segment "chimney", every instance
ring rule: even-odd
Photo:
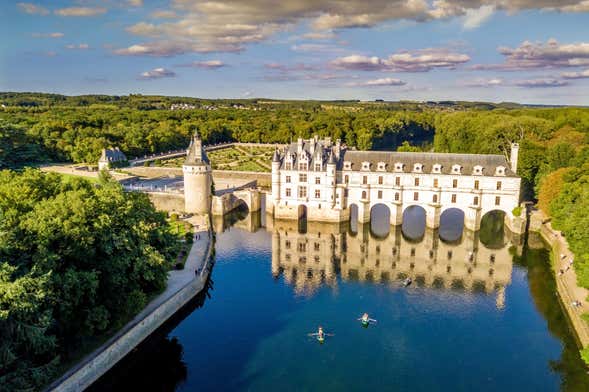
[[[297,140],[297,153],[300,154],[302,152],[303,148],[303,140],[300,136]]]
[[[519,148],[519,144],[517,143],[512,143],[511,146],[510,162],[511,170],[515,173],[517,173],[518,159]]]
[[[341,159],[340,158],[341,150],[341,139],[337,139],[336,141],[335,148],[335,155],[337,160]]]

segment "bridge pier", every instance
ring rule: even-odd
[[[465,216],[464,219],[464,228],[471,231],[475,232],[480,230],[481,218],[482,220],[481,212],[481,208],[479,207],[469,206],[464,209]]]
[[[423,207],[426,212],[426,227],[433,229],[438,229],[440,225],[441,208],[439,204],[429,204]]]
[[[390,224],[393,226],[397,226],[402,224],[403,214],[403,210],[402,203],[400,202],[393,202],[389,208],[390,210]]]

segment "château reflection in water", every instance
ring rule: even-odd
[[[462,231],[461,235],[451,241],[445,241],[439,230],[413,228],[409,220],[409,232],[418,233],[417,237],[410,237],[404,227],[391,226],[387,233],[382,228],[382,223],[377,220],[366,224],[344,224],[305,222],[303,231],[299,221],[281,221],[265,216],[265,229],[272,234],[272,273],[275,278],[281,278],[294,287],[296,294],[308,296],[312,295],[323,285],[337,289],[338,277],[344,281],[356,281],[387,285],[393,289],[398,288],[403,280],[409,277],[415,286],[425,288],[459,290],[474,292],[495,293],[497,308],[503,308],[505,300],[505,287],[511,283],[513,252],[521,253],[521,246],[516,246],[500,232],[495,230],[492,246],[488,246],[483,243],[478,232]],[[242,214],[215,218],[214,227],[219,233],[231,226],[254,232],[261,228],[262,219],[261,214]],[[375,228],[381,232],[375,234]]]

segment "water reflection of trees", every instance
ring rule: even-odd
[[[91,392],[106,391],[174,391],[187,377],[187,366],[183,359],[183,347],[176,337],[169,337],[170,332],[175,328],[187,317],[197,309],[203,307],[213,287],[213,282],[209,278],[204,289],[164,324],[92,385],[87,391]]]

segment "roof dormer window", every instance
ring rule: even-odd
[[[402,172],[404,167],[404,164],[400,162],[396,162],[398,163],[395,163],[395,171],[398,172]]]
[[[415,172],[421,173],[423,171],[423,167],[424,165],[420,163],[415,163],[413,169],[414,173]]]
[[[386,163],[382,162],[379,162],[377,165],[377,170],[380,171],[385,171],[386,169]]]
[[[473,169],[473,174],[476,175],[482,175],[483,173],[483,167],[479,165],[475,165]]]
[[[441,173],[441,171],[442,165],[440,164],[434,164],[432,168],[432,172],[435,173]]]
[[[370,162],[364,161],[366,162],[362,162],[362,170],[370,170],[370,166],[371,166]]]
[[[458,164],[454,164],[452,167],[452,174],[461,174],[462,166]]]
[[[496,169],[495,174],[497,175],[504,176],[506,168],[503,166],[497,166]]]
[[[349,161],[344,161],[344,167],[343,165],[344,170],[351,170],[352,168],[352,163]]]

